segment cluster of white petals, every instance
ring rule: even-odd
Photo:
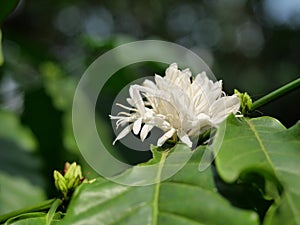
[[[192,148],[193,141],[201,134],[211,128],[216,127],[231,113],[236,114],[240,107],[240,100],[236,95],[226,96],[222,89],[222,81],[212,82],[207,76],[204,71],[193,78],[189,69],[179,70],[177,64],[173,62],[166,70],[164,78],[155,74],[155,82],[146,79],[142,85],[132,85],[129,89],[130,98],[126,99],[130,107],[119,104],[118,105],[129,112],[121,112],[116,116],[110,116],[111,119],[116,120],[117,129],[120,126],[126,126],[117,136],[114,143],[124,137],[132,131],[136,135],[140,135],[140,139],[143,141],[154,127],[161,129],[165,133],[157,140],[157,145],[160,146],[167,140],[176,135],[180,141]]]

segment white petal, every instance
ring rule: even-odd
[[[201,130],[208,127],[211,127],[211,118],[207,115],[203,113],[200,113],[194,120],[189,123],[189,127],[184,127],[182,128],[189,131],[187,132],[189,136],[192,136],[197,134],[200,133]]]
[[[173,63],[166,69],[165,74],[165,79],[172,80],[170,81],[175,81],[175,80],[178,76],[179,70],[178,72],[178,67],[176,63]]]
[[[209,80],[205,72],[201,72],[203,73],[198,74],[195,79],[191,86],[192,90],[193,88],[194,95],[192,100],[195,107],[199,112],[208,112],[210,105],[209,95],[210,91]]]
[[[214,83],[213,82],[211,87],[210,90],[209,98],[210,104],[211,104],[222,95],[222,80],[219,81]]]
[[[214,102],[210,109],[213,121],[214,124],[218,124],[224,120],[230,113],[237,113],[240,107],[240,100],[237,96],[233,95],[234,96],[226,96],[221,98]]]
[[[190,70],[188,69],[186,69],[182,71],[179,71],[179,75],[178,73],[177,77],[175,81],[175,84],[180,87],[185,91],[187,91],[187,90],[191,84],[190,80],[191,74]]]
[[[136,136],[138,134],[141,128],[142,120],[142,118],[138,118],[133,124],[133,132]]]
[[[198,111],[204,111],[208,112],[209,108],[218,98],[222,96],[222,81],[213,82],[207,77],[205,72],[201,72],[203,73],[197,75],[193,83],[192,84],[192,89],[194,93],[193,98],[194,105],[195,105]]]
[[[130,117],[115,116],[111,116],[111,118],[112,120],[117,119],[116,126],[117,130],[120,125],[123,126],[126,124],[129,124],[127,123],[132,122],[133,119]]]
[[[169,130],[172,128],[168,122],[162,118],[157,115],[155,116],[153,116],[148,122],[148,124],[155,126],[159,128],[164,131]]]
[[[143,100],[138,89],[138,86],[140,85],[132,85],[131,87],[130,85],[129,91],[131,98],[134,104],[140,113],[143,114],[145,112]]]
[[[162,93],[165,93],[165,91],[157,90],[159,89],[154,89],[147,87],[136,85],[135,87],[138,91],[143,92],[145,93],[147,97],[156,97],[162,95]]]
[[[126,98],[126,100],[131,106],[135,106],[135,105],[132,99],[130,98]]]
[[[191,72],[189,68],[185,68],[187,69],[182,70],[182,73],[186,74],[188,77],[191,77]]]
[[[172,93],[172,98],[169,100],[172,102],[170,102],[173,107],[173,111],[175,109],[177,114],[178,114],[182,121],[185,118],[191,118],[194,111],[194,106],[192,105],[190,96],[185,92],[180,90],[173,90]]]
[[[191,137],[197,136],[204,132],[205,131],[211,128],[212,126],[211,119],[209,118],[205,119],[201,119],[199,120],[191,126],[192,128],[188,131],[188,135]]]
[[[162,146],[166,140],[167,140],[172,137],[176,130],[173,128],[171,129],[167,132],[161,137],[158,139],[157,146]]]
[[[192,147],[192,142],[189,137],[184,131],[180,129],[180,130],[177,131],[177,134],[180,140],[180,141],[184,143],[190,147]]]
[[[207,84],[209,80],[207,76],[205,71],[204,71],[201,73],[197,74],[193,83],[195,83],[195,85],[202,86],[207,85]]]
[[[129,132],[130,134],[130,132],[132,128],[132,124],[130,125],[129,125],[122,130],[116,138],[113,143],[114,146],[115,142],[121,139],[127,135]]]
[[[140,135],[141,141],[143,142],[147,136],[150,131],[152,130],[153,126],[151,125],[145,124],[142,129]]]
[[[157,89],[156,85],[154,84],[155,83],[150,80],[146,79],[143,83],[143,86],[146,87],[153,89]]]
[[[197,115],[197,119],[198,121],[209,120],[210,118],[207,114],[203,113],[201,113]]]
[[[155,75],[155,82],[158,89],[163,90],[167,90],[169,89],[169,85],[172,84],[162,77],[158,75]]]

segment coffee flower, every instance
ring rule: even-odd
[[[156,74],[153,82],[147,79],[140,85],[137,84],[130,86],[129,91],[130,98],[126,99],[130,107],[119,104],[116,104],[129,112],[121,112],[116,116],[110,116],[111,120],[116,120],[117,129],[120,126],[126,126],[119,134],[116,138],[113,144],[124,137],[133,130],[134,135],[139,135],[142,142],[150,132],[155,126],[165,132],[157,141],[157,145],[160,146],[170,138],[178,137],[180,141],[192,147],[192,141],[197,139],[199,135],[211,128],[216,127],[231,113],[236,114],[240,107],[240,100],[236,95],[230,96],[226,96],[222,89],[222,81],[212,82],[207,76],[204,71],[193,78],[189,69],[179,70],[176,63],[172,63],[166,70],[164,78]]]

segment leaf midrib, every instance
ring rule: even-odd
[[[259,135],[255,127],[251,122],[250,120],[246,120],[247,124],[249,125],[250,129],[254,134],[257,141],[268,162],[271,167],[276,178],[279,180],[279,178],[276,172],[276,170],[270,157],[269,156],[269,155],[264,144],[263,143],[263,142],[259,136]]]
[[[153,202],[152,207],[153,205],[152,218],[152,225],[157,225],[158,223],[158,206],[159,196],[161,183],[161,176],[163,168],[166,158],[168,154],[168,151],[163,151],[161,157],[161,159],[158,166],[158,170],[156,178],[156,183],[154,189],[153,198]]]

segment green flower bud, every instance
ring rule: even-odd
[[[243,93],[239,92],[236,88],[234,91],[234,92],[240,99],[240,105],[241,113],[244,115],[250,112],[252,107],[252,100],[248,93],[247,92]]]
[[[55,185],[58,190],[60,189],[58,184],[61,182],[66,183],[65,179],[60,172],[59,172],[55,170],[54,171],[54,177]]]
[[[55,170],[54,171],[54,175],[55,185],[57,189],[58,190],[62,193],[65,199],[68,199],[74,190],[82,183],[91,183],[95,180],[89,181],[85,179],[82,175],[81,166],[76,164],[76,161],[71,164],[67,162],[65,164],[64,171],[64,175],[63,175],[59,172]]]
[[[75,177],[79,177],[81,179],[82,178],[82,174],[81,167],[80,165],[77,165],[75,169],[74,174]]]
[[[70,165],[69,163],[66,163],[65,168],[66,170],[64,175],[65,179],[71,179],[75,176],[76,166],[77,168],[76,162],[74,162]]]
[[[67,186],[69,190],[75,189],[75,188],[81,184],[82,174],[80,165],[77,165],[75,162],[70,165],[69,163],[67,164],[66,164],[65,168],[67,168],[67,170],[64,176],[64,177],[67,181]]]
[[[64,194],[64,196],[66,196],[68,192],[67,182],[65,178],[63,177],[61,173],[55,170],[54,171],[54,175],[55,185],[57,189],[58,190]]]

